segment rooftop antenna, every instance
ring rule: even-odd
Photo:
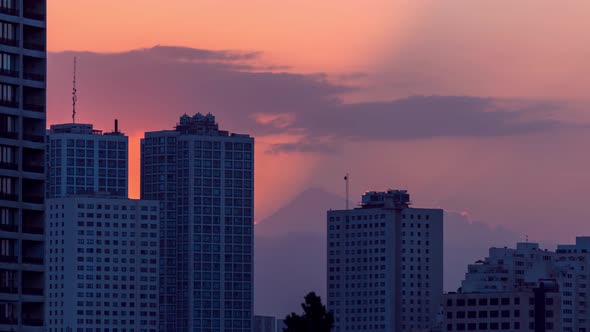
[[[76,107],[77,98],[76,79],[76,71],[77,61],[77,57],[74,57],[74,61],[73,80],[72,101],[72,120],[75,125]]]
[[[346,203],[345,204],[346,210],[349,210],[349,175],[347,172],[344,178],[345,182],[346,199]]]

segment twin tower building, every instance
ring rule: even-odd
[[[116,128],[113,132],[100,132],[88,124],[73,124],[52,125],[47,135],[47,173],[46,230],[47,236],[45,292],[45,315],[47,332],[80,331],[87,332],[226,331],[239,332],[252,330],[253,304],[253,237],[254,141],[252,137],[220,130],[213,116],[197,114],[191,117],[184,114],[174,130],[147,132],[141,142],[141,200],[128,199],[128,138]]]

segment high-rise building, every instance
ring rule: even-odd
[[[106,332],[111,331],[134,331],[157,332],[158,328],[159,222],[158,202],[94,195],[90,196],[76,196],[48,199],[46,215],[47,245],[45,256],[47,264],[45,287],[47,296],[46,315],[47,332],[78,331]]]
[[[161,226],[160,230],[160,331],[251,331],[253,313],[253,243],[254,139],[248,135],[234,134],[219,129],[214,116],[197,114],[191,117],[183,115],[175,129],[146,133],[141,145],[141,198],[160,201]]]
[[[401,190],[390,190],[385,192],[368,192],[363,195],[361,207],[348,210],[331,210],[327,212],[328,309],[333,312],[335,320],[334,331],[384,331],[393,332],[427,330],[436,325],[443,289],[443,211],[439,209],[410,208],[410,194]]]
[[[44,136],[46,115],[46,0],[5,0],[0,2],[0,221],[0,331],[43,331],[44,295],[43,285],[44,271],[43,257],[44,185],[45,177]]]
[[[52,125],[47,133],[47,194],[47,198],[62,197],[70,195],[101,193],[109,193],[113,196],[128,197],[128,137],[118,130],[116,119],[114,132],[103,133],[99,130],[94,129],[92,124],[83,124],[73,123]]]

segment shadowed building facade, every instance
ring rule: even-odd
[[[44,186],[45,178],[44,136],[46,125],[46,0],[1,0],[0,5],[0,331],[43,331],[45,293],[44,288]]]
[[[183,115],[174,130],[147,132],[141,143],[141,198],[160,201],[160,331],[220,331],[239,332],[252,330],[253,308],[253,241],[254,139],[248,135],[234,134],[220,130],[212,114],[191,116]]]

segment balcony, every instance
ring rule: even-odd
[[[19,15],[19,11],[15,0],[9,0],[7,1],[5,0],[0,2],[0,13],[8,15],[18,16]]]
[[[23,195],[23,201],[27,203],[39,204],[43,204],[44,202],[44,198],[43,196],[29,195]]]
[[[18,108],[19,106],[18,102],[14,101],[4,100],[0,100],[0,106],[15,108]]]
[[[44,166],[34,165],[25,164],[24,166],[23,164],[23,169],[25,172],[40,173],[44,173]]]
[[[18,77],[18,71],[14,70],[7,69],[1,68],[0,69],[0,75],[5,76],[14,77]]]
[[[18,195],[15,194],[5,193],[0,192],[0,200],[17,201],[18,201]]]
[[[23,226],[23,232],[25,233],[32,234],[36,234],[40,235],[44,234],[44,228],[42,227],[27,226]]]
[[[24,104],[23,107],[25,110],[30,111],[43,113],[45,111],[45,107],[44,105],[30,104]]]
[[[35,326],[42,327],[44,322],[43,319],[33,318],[23,318],[23,325],[28,326]]]
[[[7,255],[0,255],[0,263],[16,263],[18,262],[18,258],[17,256]]]
[[[18,40],[16,39],[4,38],[0,38],[0,44],[9,46],[13,46],[14,47],[18,46]]]
[[[17,294],[18,292],[18,288],[14,286],[0,286],[0,293],[7,294]]]
[[[44,52],[46,48],[46,46],[45,44],[30,42],[24,42],[23,45],[24,48],[27,49],[31,50]]]
[[[19,10],[14,7],[0,5],[0,13],[3,14],[17,16],[19,15]]]
[[[23,134],[23,138],[24,140],[39,143],[44,143],[45,137],[41,135],[27,134]]]
[[[43,288],[24,288],[23,287],[22,292],[24,295],[30,295],[41,296],[45,293],[44,292]]]
[[[0,224],[0,231],[9,232],[18,232],[18,227],[17,225],[7,224]]]
[[[0,162],[0,169],[12,170],[16,170],[18,169],[18,165],[17,163],[5,162]]]
[[[46,17],[46,15],[38,13],[36,13],[31,11],[25,10],[24,13],[24,17],[29,19],[41,21],[45,21]]]
[[[23,263],[26,264],[42,265],[44,260],[42,257],[35,257],[23,256],[22,259]]]
[[[27,72],[23,73],[23,78],[29,80],[37,81],[41,82],[45,82],[45,75],[33,73],[25,73]],[[17,74],[18,76],[18,73]]]

